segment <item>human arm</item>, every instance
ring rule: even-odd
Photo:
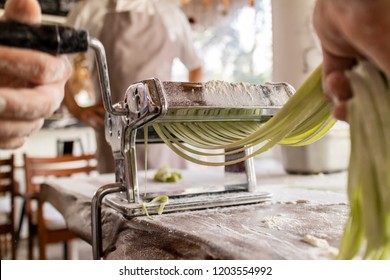
[[[315,7],[313,18],[313,23],[321,43],[323,54],[323,85],[326,97],[334,104],[334,116],[341,120],[346,120],[346,102],[352,95],[348,81],[344,72],[356,64],[357,59],[363,58],[373,61],[385,74],[390,74],[390,1],[384,0],[373,0],[369,1],[361,0],[318,0]]]
[[[98,102],[93,105],[89,106],[80,106],[76,100],[76,97],[80,92],[85,91],[90,95],[89,98],[94,98],[90,96],[94,94],[94,92],[90,76],[90,71],[88,65],[88,60],[84,52],[73,56],[73,71],[72,75],[67,82],[65,86],[65,93],[64,104],[72,115],[79,120],[83,122],[87,125],[97,130],[104,128],[104,122],[105,110],[101,102]]]
[[[104,126],[104,122],[105,110],[102,103],[100,102],[90,106],[85,107],[81,107],[76,101],[75,96],[80,88],[76,81],[71,77],[65,86],[65,93],[64,104],[72,115],[79,120],[83,122],[87,125],[97,130],[101,130]]]
[[[41,52],[25,49],[0,46],[0,148],[3,149],[15,148],[23,145],[26,136],[41,128],[45,118],[51,116],[60,105],[64,95],[64,86],[72,71],[71,66],[68,60],[65,56],[54,56]],[[12,20],[30,24],[39,23],[41,19],[41,13],[39,3],[35,0],[8,0],[6,3],[2,20]]]
[[[201,82],[203,77],[203,72],[202,67],[199,67],[189,70],[189,76],[188,78],[189,82]]]
[[[180,8],[175,6],[174,13],[172,17],[176,22],[176,26],[180,26],[180,28],[176,29],[176,44],[178,47],[178,51],[177,56],[179,59],[188,70],[188,82],[201,82],[203,78],[203,64],[201,59],[196,49],[194,44],[191,26],[190,21]]]

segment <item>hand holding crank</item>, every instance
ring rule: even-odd
[[[45,118],[50,116],[58,108],[62,101],[64,94],[64,86],[71,73],[72,68],[66,56],[61,55],[55,56],[42,52],[26,49],[4,46],[0,46],[0,149],[15,148],[21,146],[24,142],[26,136],[42,127]],[[39,5],[36,0],[7,0],[2,20],[16,21],[28,24],[35,24],[41,22],[41,13]]]

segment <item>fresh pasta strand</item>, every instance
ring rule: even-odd
[[[215,166],[222,166],[240,162],[264,152],[277,144],[297,146],[306,145],[314,142],[321,138],[333,125],[336,121],[332,116],[330,104],[326,101],[323,95],[321,80],[321,64],[310,76],[290,99],[278,112],[278,113],[263,125],[256,121],[225,122],[209,121],[190,123],[186,122],[154,123],[153,127],[163,141],[175,152],[184,158],[197,164]],[[249,148],[258,147],[249,155],[230,161],[222,161],[200,160],[198,156],[205,156],[211,158],[223,155],[237,154]],[[221,110],[217,113],[224,114],[226,110]],[[223,150],[226,152],[214,152],[217,150]],[[254,113],[258,113],[255,109]]]

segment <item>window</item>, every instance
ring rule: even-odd
[[[271,79],[272,69],[272,25],[271,0],[255,0],[254,7],[250,7],[247,0],[232,1],[230,6],[226,13],[223,10],[222,1],[209,1],[214,3],[214,6],[206,7],[200,5],[201,1],[191,1],[188,5],[184,6],[184,10],[189,17],[194,19],[195,23],[193,24],[194,42],[203,60],[204,72],[204,81],[213,80],[222,80],[230,82],[239,82],[262,83]],[[177,81],[185,81],[188,79],[185,68],[176,60],[173,70],[173,79]]]

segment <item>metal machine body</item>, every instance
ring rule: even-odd
[[[149,201],[156,196],[163,195],[169,196],[170,200],[163,211],[167,212],[252,203],[266,200],[270,195],[256,192],[256,179],[253,158],[246,160],[241,166],[227,166],[224,171],[245,178],[241,182],[231,184],[227,182],[217,186],[197,186],[195,182],[193,187],[180,190],[170,191],[166,188],[159,193],[154,192],[141,194],[138,181],[138,174],[135,148],[137,143],[144,143],[143,134],[138,131],[147,125],[157,122],[196,122],[219,121],[249,121],[264,122],[274,115],[277,111],[287,100],[291,94],[291,87],[282,83],[274,84],[256,85],[260,96],[266,91],[268,96],[280,96],[277,100],[281,103],[275,104],[268,99],[255,101],[248,106],[247,101],[238,100],[233,108],[224,99],[210,98],[205,91],[205,85],[201,83],[185,83],[163,82],[156,79],[150,79],[130,85],[122,102],[114,105],[113,108],[125,109],[125,114],[107,114],[106,123],[106,139],[110,143],[116,163],[116,181],[123,183],[126,190],[120,195],[112,196],[107,199],[107,203],[128,217],[144,214],[140,206],[142,202]],[[148,143],[162,143],[157,134],[149,127],[151,134],[148,138]],[[157,213],[153,205],[149,207],[150,213]],[[215,114],[219,110],[224,110],[224,115]],[[201,108],[202,114],[198,114]]]
[[[223,98],[211,98],[205,90],[205,83],[186,83],[162,82],[157,79],[149,79],[130,85],[125,94],[123,101],[112,105],[104,48],[98,40],[90,39],[90,47],[95,50],[96,55],[104,106],[106,110],[105,131],[106,139],[111,147],[115,161],[115,183],[101,187],[96,193],[92,202],[92,220],[93,254],[95,259],[103,259],[103,251],[101,221],[101,207],[104,197],[106,204],[120,212],[127,218],[131,218],[141,215],[145,215],[142,205],[147,208],[148,214],[157,214],[157,206],[149,203],[146,205],[142,202],[148,202],[153,198],[160,195],[169,195],[169,203],[165,204],[164,213],[181,211],[185,211],[218,207],[259,203],[271,199],[271,194],[256,190],[256,179],[253,158],[248,159],[240,166],[229,166],[225,167],[225,173],[239,173],[244,180],[237,184],[226,184],[203,187],[199,186],[172,191],[164,190],[160,193],[153,192],[141,194],[138,181],[138,174],[136,156],[136,143],[143,143],[143,133],[136,133],[147,125],[157,122],[254,121],[264,123],[274,115],[287,101],[294,91],[292,87],[285,83],[269,83],[262,85],[255,85],[257,94],[249,101],[238,96],[233,103]],[[148,139],[148,143],[162,143],[153,129]],[[224,114],[215,114],[220,110],[224,110]],[[198,114],[200,108],[203,114]],[[184,110],[186,114],[179,114]],[[249,152],[248,148],[245,153]]]

